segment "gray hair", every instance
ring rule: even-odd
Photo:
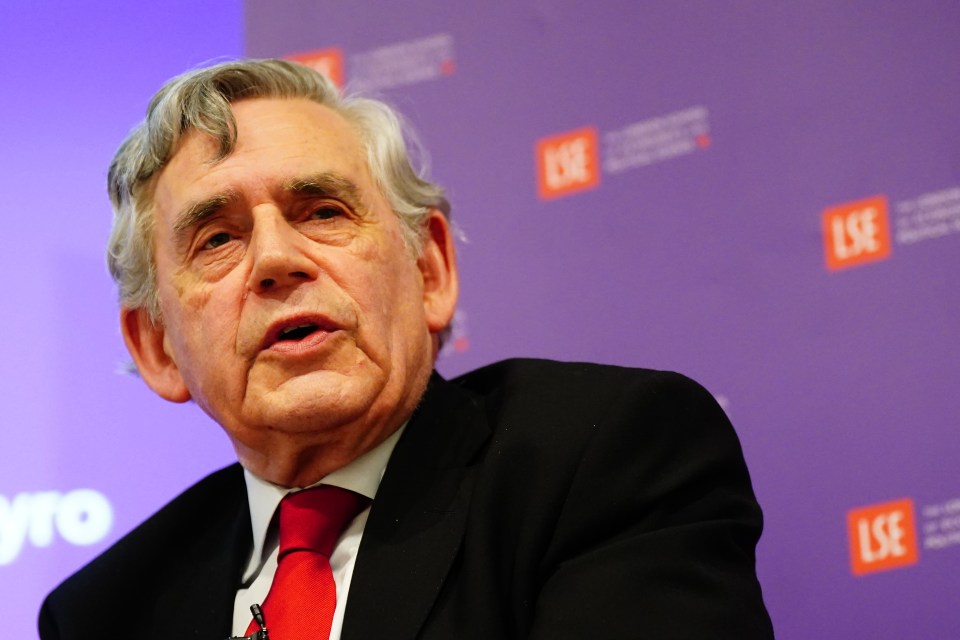
[[[121,303],[130,308],[145,308],[155,322],[160,318],[152,237],[154,222],[152,202],[154,179],[173,155],[182,136],[192,129],[211,136],[219,145],[217,160],[225,158],[234,148],[238,134],[230,103],[249,98],[305,98],[321,104],[340,114],[355,127],[364,146],[369,170],[389,205],[400,219],[404,241],[413,255],[419,255],[424,240],[426,215],[434,208],[449,216],[449,205],[440,186],[426,180],[412,164],[408,141],[419,151],[416,141],[398,113],[385,103],[372,99],[342,94],[326,77],[304,66],[279,59],[232,61],[188,72],[170,80],[152,97],[145,119],[134,128],[116,152],[108,174],[108,190],[115,214],[107,251],[108,268],[118,286]]]

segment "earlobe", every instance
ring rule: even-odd
[[[187,402],[191,397],[177,366],[165,347],[165,330],[161,322],[155,323],[144,308],[133,309],[121,307],[121,327],[125,343],[139,374],[150,388],[163,398],[173,402]]]
[[[418,265],[423,279],[424,310],[429,330],[437,335],[451,323],[456,306],[459,292],[455,250],[449,222],[439,210],[431,210],[426,225],[427,232]]]

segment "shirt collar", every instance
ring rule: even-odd
[[[405,423],[375,448],[362,455],[347,465],[330,473],[312,486],[324,484],[348,489],[373,500],[393,450],[405,427]],[[280,486],[267,481],[244,469],[244,476],[246,485],[252,529],[253,545],[251,559],[244,577],[245,580],[258,568],[262,561],[270,523],[281,500],[288,493],[299,490]]]

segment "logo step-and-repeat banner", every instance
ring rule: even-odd
[[[395,103],[419,133],[434,177],[448,187],[458,232],[463,298],[439,368],[452,375],[507,356],[537,356],[679,370],[701,381],[714,393],[738,429],[766,519],[757,565],[778,638],[958,638],[960,615],[953,596],[960,563],[960,362],[958,273],[960,255],[960,6],[953,2],[742,3],[533,0],[452,4],[434,0],[403,3],[247,0],[204,4],[163,1],[97,12],[21,4],[0,23],[0,40],[26,61],[7,83],[21,101],[0,101],[0,124],[11,155],[4,157],[5,249],[8,300],[29,300],[30,313],[5,315],[4,434],[15,443],[0,483],[0,595],[13,637],[31,637],[41,594],[194,480],[232,459],[225,439],[196,407],[165,405],[122,369],[125,354],[117,331],[114,293],[101,262],[109,215],[102,180],[112,152],[162,80],[217,55],[284,56],[318,68],[339,84]]]
[[[906,8],[868,3],[833,5],[606,3],[601,7],[573,1],[476,3],[455,12],[438,0],[385,9],[372,1],[341,5],[301,0],[283,12],[264,0],[248,0],[246,43],[251,56],[283,56],[315,66],[340,84],[386,98],[408,114],[430,153],[432,172],[449,187],[455,220],[462,230],[463,294],[454,347],[444,350],[441,369],[453,374],[505,355],[533,355],[678,369],[699,379],[718,396],[740,433],[766,517],[766,532],[757,554],[761,579],[779,638],[943,638],[956,636],[960,617],[949,596],[960,561],[960,502],[958,497],[960,344],[956,329],[960,303],[953,281],[960,265],[960,82],[960,8],[941,1]]]

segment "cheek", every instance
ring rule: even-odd
[[[377,301],[380,311],[380,318],[383,333],[392,336],[391,341],[398,348],[405,349],[409,343],[417,343],[427,331],[423,305],[421,274],[413,258],[404,250],[402,256],[380,265],[381,272],[373,277],[373,284],[377,289]]]
[[[385,243],[369,243],[365,250],[355,255],[355,259],[363,265],[363,269],[355,269],[354,286],[359,290],[365,292],[371,307],[380,310],[384,315],[383,321],[395,320],[388,315],[396,311],[398,306],[404,306],[409,300],[419,296],[419,273],[414,259],[402,244],[402,240],[398,236]]]
[[[161,294],[161,306],[166,318],[168,310],[171,318],[170,328],[179,354],[186,362],[199,359],[199,366],[208,361],[215,359],[214,353],[223,353],[223,342],[235,334],[235,327],[231,331],[231,322],[235,322],[236,314],[225,301],[219,301],[216,295],[217,288],[204,283],[193,283],[188,285],[179,280],[174,285],[167,300]]]

